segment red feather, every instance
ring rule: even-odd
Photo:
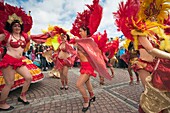
[[[126,4],[123,3],[125,2],[121,2],[119,5],[119,9],[118,11],[113,13],[115,18],[117,19],[115,21],[119,31],[120,30],[121,30],[125,36],[126,37],[131,40],[134,40],[133,37],[130,32],[131,32],[131,30],[135,28],[132,21],[134,20],[136,23],[138,19],[137,16],[137,14],[139,10],[140,5],[139,1],[140,2],[139,0],[127,0]],[[140,24],[139,22],[138,24]]]
[[[20,8],[12,6],[6,3],[4,6],[1,2],[0,4],[0,10],[1,8],[0,13],[0,28],[4,28],[8,19],[8,16],[14,14],[14,13],[19,17],[21,17],[23,22],[24,28],[24,32],[28,33],[27,32],[32,28],[32,22],[33,24],[32,17],[27,15],[24,10],[20,7]]]
[[[90,35],[91,37],[94,33],[95,32],[96,32],[101,20],[102,16],[102,8],[99,4],[99,0],[93,0],[93,5],[86,5],[88,8],[88,10],[83,10],[85,11],[81,13],[77,13],[77,16],[75,21],[72,25],[72,29],[69,31],[75,36],[82,37],[79,35],[79,31],[80,27],[85,26],[89,28],[90,30]]]
[[[168,26],[170,26],[170,15],[169,15],[167,20],[164,21],[164,24]],[[170,35],[170,28],[166,28],[165,31],[166,34],[169,35]]]
[[[101,34],[99,31],[99,33],[92,36],[92,37],[97,44],[100,50],[103,52],[104,48],[106,45],[107,40],[108,40],[106,31],[105,29],[104,34]]]
[[[60,33],[66,34],[66,31],[60,27],[56,26],[54,26],[54,30],[52,30],[56,32],[56,34],[62,34]]]

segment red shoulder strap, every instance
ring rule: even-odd
[[[26,43],[30,42],[30,40],[27,33],[22,32],[22,35],[25,39]]]

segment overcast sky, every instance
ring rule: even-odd
[[[38,34],[42,33],[41,29],[47,29],[49,24],[52,25],[58,25],[69,30],[72,28],[72,24],[76,18],[77,12],[82,12],[87,8],[85,5],[85,4],[89,4],[91,5],[93,0],[5,0],[5,2],[10,4],[12,5],[19,6],[23,7],[26,12],[31,11],[31,13],[33,20],[33,26],[31,30],[31,34]],[[103,8],[103,16],[97,32],[95,33],[99,32],[103,33],[103,32],[106,28],[107,34],[108,32],[108,37],[113,37],[120,36],[123,34],[122,33],[117,31],[117,27],[114,25],[114,21],[112,12],[113,12],[117,11],[119,2],[122,1],[127,1],[125,0],[100,0],[100,3]]]

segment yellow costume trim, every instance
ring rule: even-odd
[[[23,22],[21,18],[22,17],[17,16],[14,12],[14,14],[8,16],[8,20],[7,21],[10,25],[14,20],[18,20],[22,26]]]
[[[30,43],[29,41],[24,49],[24,52],[27,52],[30,48]]]
[[[160,50],[161,48],[161,50],[165,50],[169,52],[170,52],[170,47],[169,42],[170,44],[170,40],[169,36],[168,36],[164,33],[164,29],[167,28],[169,28],[169,26],[165,26],[156,22],[152,22],[148,20],[148,21],[145,22],[146,25],[144,27],[143,24],[140,28],[139,26],[137,31],[137,29],[131,30],[131,34],[133,35],[134,39],[134,46],[136,51],[138,48],[138,41],[137,36],[146,36],[146,37],[148,36],[152,38],[155,43],[157,43],[158,46],[159,44],[157,42],[158,39],[155,38],[154,33],[155,35],[156,33],[159,38],[159,40],[163,40],[163,42],[161,42]]]
[[[126,38],[125,43],[124,42],[123,46],[127,51],[128,49],[128,47],[131,41],[131,40]]]
[[[49,46],[53,46],[54,50],[57,50],[59,46],[59,42],[58,41],[60,37],[60,34],[56,34],[55,36],[51,37],[46,40],[45,45]],[[48,30],[42,30],[43,33],[50,32],[54,30],[54,26],[50,25],[49,24]]]
[[[151,82],[151,78],[152,80],[151,76],[148,76],[146,79],[147,84],[145,85],[145,89],[146,89],[144,93],[142,93],[140,100],[140,104],[145,113],[157,113],[165,109],[169,111],[170,111],[170,92],[164,91],[162,91],[154,87],[153,86]]]
[[[138,15],[138,19],[136,22],[133,18],[133,17],[131,18],[135,29],[130,31],[134,38],[134,46],[137,51],[138,47],[138,41],[137,36],[148,36],[152,38],[155,43],[160,46],[160,49],[165,51],[170,52],[170,36],[168,36],[164,33],[164,29],[166,28],[170,28],[170,26],[165,26],[164,24],[164,20],[168,18],[170,10],[170,0],[140,0],[141,6],[140,4],[140,9]],[[156,39],[154,35],[154,34],[158,34],[156,35],[160,38],[158,39]],[[161,40],[160,45],[157,42],[157,40]]]
[[[140,9],[138,15],[139,16],[141,20],[147,20],[153,18],[153,17],[157,19],[156,20],[160,23],[163,23],[164,19],[167,19],[168,17],[168,12],[169,14],[168,10],[170,9],[170,3],[169,5],[170,0],[140,0],[141,6],[140,4]]]
[[[59,79],[60,78],[60,74],[58,70],[54,68],[48,73],[49,76],[58,78]]]

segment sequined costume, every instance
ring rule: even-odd
[[[89,62],[81,62],[81,66],[80,73],[83,74],[87,74],[91,76],[96,77],[96,73],[94,73],[94,69],[93,68]]]
[[[19,8],[6,3],[0,2],[0,34],[4,34],[4,38],[0,43],[1,50],[0,55],[0,69],[6,68],[6,67],[10,66],[15,70],[19,67],[23,66],[23,65],[27,67],[31,74],[33,79],[32,80],[31,82],[34,83],[39,81],[43,79],[44,77],[44,75],[42,74],[40,69],[36,66],[28,59],[22,56],[22,52],[24,52],[28,50],[30,42],[30,38],[27,33],[28,32],[29,32],[32,27],[32,17],[28,14],[25,13],[25,11],[23,11],[21,7]],[[11,27],[11,25],[14,21],[20,25],[19,27],[22,29],[20,35],[19,39],[15,38],[15,37],[12,32],[12,29],[10,29],[9,24]],[[12,90],[22,86],[24,84],[25,80],[22,76],[17,73],[15,75],[15,79],[14,84],[11,89]],[[17,54],[18,53],[15,53],[21,57],[17,57],[19,58],[13,56],[8,53],[9,49],[9,48],[14,50],[19,48],[21,49],[21,53]],[[1,92],[5,85],[4,77],[3,79],[3,74],[0,70],[0,90]],[[4,48],[8,49],[6,53]],[[24,29],[21,28],[24,27]],[[8,24],[8,28],[7,26]]]
[[[67,43],[69,42],[65,42],[65,48],[60,48],[60,45],[63,43],[60,44],[58,48],[57,53],[54,53],[53,58],[54,60],[55,58],[54,62],[55,66],[55,69],[59,70],[63,68],[65,66],[72,67],[74,65],[74,61],[76,56],[76,50],[74,50],[72,46]],[[58,58],[59,51],[60,53],[61,51],[64,52],[68,53],[69,55],[70,53],[70,57],[66,58],[67,59],[62,59]]]
[[[24,39],[17,40],[16,42],[12,40],[14,39],[13,38],[12,35],[8,32],[4,30],[5,36],[6,34],[5,40],[2,42],[5,46],[6,44],[6,46],[8,50],[8,46],[15,47],[13,48],[18,48],[20,46],[23,48],[25,48],[27,44],[29,41],[28,37],[26,33],[22,33],[22,37],[23,35]],[[5,54],[5,56],[1,59],[0,64],[0,68],[5,68],[10,65],[11,66],[15,69],[22,66],[22,65],[26,65],[24,64],[26,63],[22,62],[22,58],[18,59],[11,56],[7,54]]]
[[[32,76],[32,80],[31,83],[35,83],[40,81],[44,79],[44,76],[39,68],[35,65],[34,65],[32,61],[25,57],[23,57],[19,60],[23,61],[21,62],[24,63],[30,72]],[[25,80],[24,79],[20,74],[16,73],[15,76],[14,84],[11,89],[12,90],[16,89],[17,88],[22,87],[22,84],[23,86]],[[0,92],[1,92],[5,85],[5,83],[2,72],[0,70]],[[11,60],[13,59],[8,59]]]

